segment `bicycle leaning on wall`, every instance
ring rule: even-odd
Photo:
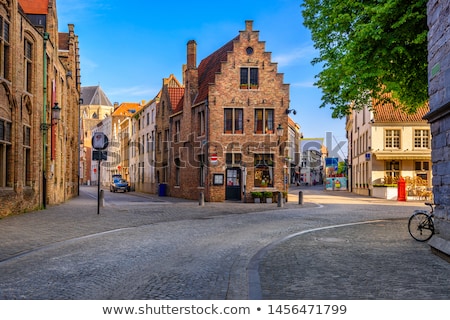
[[[408,229],[410,234],[415,240],[419,241],[424,242],[430,239],[433,235],[435,231],[434,226],[434,203],[427,202],[424,204],[430,206],[430,211],[422,210],[415,210],[411,217],[409,218],[408,225]]]

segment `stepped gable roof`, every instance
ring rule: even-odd
[[[227,53],[233,51],[234,41],[238,40],[240,36],[236,36],[235,38],[230,41],[210,55],[202,60],[198,67],[198,73],[199,89],[198,94],[193,104],[199,103],[203,101],[207,98],[208,94],[208,86],[215,83],[215,75],[221,71],[221,63],[227,61]]]
[[[26,14],[39,14],[44,15],[48,14],[48,12],[49,0],[19,0],[19,3],[23,10]]]
[[[85,87],[81,87],[81,93],[80,98],[83,99],[83,105],[94,105],[113,106],[113,105],[108,98],[101,88],[100,86],[89,86]]]
[[[59,33],[58,44],[58,49],[61,50],[69,50],[69,33]]]
[[[390,122],[422,122],[426,123],[427,121],[423,119],[426,113],[429,112],[429,105],[424,106],[418,109],[416,113],[412,114],[408,114],[402,110],[394,107],[392,103],[377,103],[373,105],[374,120],[376,124],[381,122],[385,123]]]

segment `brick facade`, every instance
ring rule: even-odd
[[[0,216],[7,215],[40,208],[48,204],[60,203],[78,193],[78,119],[79,79],[78,38],[74,33],[73,25],[69,25],[69,33],[58,33],[55,1],[10,0],[0,2],[0,14],[3,31],[0,42],[2,52],[0,74],[0,200]],[[61,120],[53,125],[51,118],[51,107],[57,102],[61,108]],[[47,123],[47,130],[41,129],[43,123]],[[37,2],[44,5],[36,6]]]
[[[428,45],[430,112],[426,115],[426,119],[431,123],[432,143],[433,180],[434,200],[436,207],[435,215],[436,217],[435,222],[438,234],[431,239],[429,243],[436,253],[445,253],[447,258],[450,257],[450,146],[450,34],[450,3],[447,1],[429,0],[428,5],[428,11],[429,41]]]
[[[166,180],[169,195],[197,200],[202,192],[206,201],[250,200],[250,191],[283,191],[286,187],[284,176],[288,174],[286,159],[288,155],[287,140],[288,133],[289,85],[283,83],[283,75],[277,72],[277,64],[271,61],[271,53],[265,51],[265,43],[259,40],[259,32],[253,29],[253,21],[246,21],[245,28],[239,35],[197,64],[197,42],[189,41],[187,45],[187,62],[185,66],[183,83],[184,95],[181,107],[170,104],[170,115],[165,108],[169,107],[163,91],[159,107],[156,134],[156,146],[168,136],[173,143],[164,157],[158,158],[157,152],[157,162],[167,171],[159,170],[159,181]],[[279,125],[284,128],[283,135],[279,137],[276,129]],[[162,119],[162,109],[165,113]]]

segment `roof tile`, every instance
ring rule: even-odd
[[[198,70],[199,91],[194,103],[195,104],[203,101],[207,98],[209,89],[209,84],[215,84],[215,75],[221,71],[221,63],[227,61],[227,53],[233,51],[234,41],[239,39],[239,35],[233,39],[217,50],[207,57],[203,59],[199,65]]]
[[[377,103],[373,105],[374,118],[375,122],[379,123],[382,122],[428,122],[422,118],[429,110],[429,105],[424,106],[418,109],[416,113],[412,114],[408,114],[399,108],[394,107],[393,103]]]
[[[19,3],[22,8],[26,14],[48,14],[48,12],[49,0],[19,0]]]

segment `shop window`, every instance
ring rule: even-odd
[[[273,187],[274,183],[274,169],[273,154],[256,154],[254,160],[254,164],[255,168],[254,185],[256,187]]]
[[[385,163],[385,175],[386,173],[385,179],[385,183],[389,184],[396,183],[400,175],[400,162],[398,161],[388,161],[386,162]]]

